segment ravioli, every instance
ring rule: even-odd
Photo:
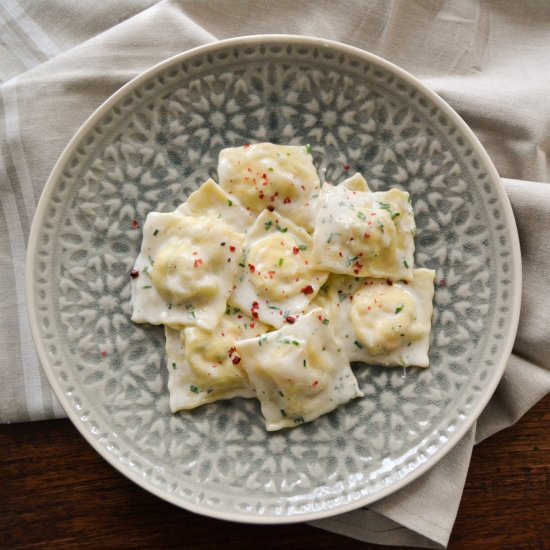
[[[306,231],[278,213],[265,210],[258,217],[254,225],[249,231],[246,237],[243,256],[234,290],[229,300],[231,304],[245,311],[254,318],[276,327],[282,326],[286,321],[290,322],[306,308],[328,276],[327,272],[311,268],[312,238]]]
[[[435,271],[421,268],[413,271],[412,281],[395,281],[366,278],[362,279],[341,275],[331,275],[327,285],[327,291],[319,299],[331,309],[329,315],[335,331],[351,361],[361,361],[371,365],[428,367],[429,363],[428,355],[433,307],[434,281]]]
[[[239,232],[245,232],[255,222],[255,217],[243,207],[235,197],[229,195],[222,189],[210,178],[194,192],[189,197],[186,202],[181,205],[177,208],[177,212],[183,215],[192,216],[207,216],[225,222]]]
[[[185,409],[189,409],[220,400],[241,397],[249,398],[254,397],[255,393],[242,366],[241,359],[236,352],[236,344],[238,340],[262,335],[271,328],[257,321],[252,321],[235,308],[228,308],[214,330],[210,331],[197,327],[188,327],[180,331],[165,326],[167,363],[169,376],[168,385],[170,396],[170,408],[172,412]]]
[[[319,307],[299,318],[294,325],[285,325],[280,329],[256,338],[241,340],[236,346],[244,368],[260,402],[262,412],[266,421],[266,430],[271,431],[294,426],[311,421],[345,403],[362,395],[345,353],[335,338],[329,325],[326,312]]]
[[[132,290],[133,321],[139,323],[166,324],[176,328],[193,325],[213,330],[225,311],[227,299],[231,292],[236,274],[244,240],[244,235],[235,231],[232,227],[218,220],[203,216],[199,217],[184,216],[176,212],[164,214],[153,212],[148,215],[144,226],[142,247],[133,271]]]
[[[395,188],[385,192],[369,192],[365,182],[355,176],[338,186],[324,185],[318,202],[313,235],[314,246],[312,258],[316,267],[337,273],[361,277],[408,279],[412,277],[414,257],[414,243],[415,225],[413,212],[407,192]]]
[[[275,145],[270,143],[260,143],[241,147],[223,149],[219,154],[218,173],[220,185],[224,190],[238,198],[244,206],[252,212],[258,214],[267,208],[273,208],[302,227],[311,230],[313,218],[313,205],[319,193],[320,181],[308,147]]]

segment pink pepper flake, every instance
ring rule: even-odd
[[[133,279],[135,279],[139,277],[139,271],[137,269],[133,269],[130,273],[130,277]]]
[[[285,319],[285,321],[289,324],[294,324],[296,322],[296,318],[291,316],[287,316]]]
[[[107,356],[107,352],[105,351],[101,351],[101,356],[102,358],[106,358]]]
[[[131,227],[132,229],[136,229],[140,227],[139,223],[134,219],[131,223]]]
[[[443,277],[439,282],[439,285],[441,288],[445,286],[446,285],[446,281]]]
[[[307,286],[301,289],[301,293],[305,294],[306,295],[312,294],[314,291],[313,287],[311,285],[307,285]]]
[[[346,172],[350,170],[350,165],[348,164],[344,164],[343,167],[344,171],[346,171]]]

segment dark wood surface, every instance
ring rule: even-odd
[[[271,527],[235,524],[202,517],[177,508],[151,495],[133,484],[106,463],[85,441],[67,419],[26,424],[0,426],[0,548],[170,548],[241,549],[256,548],[377,549],[388,548],[362,543],[301,524]],[[550,549],[550,398],[545,398],[514,426],[494,436],[476,447],[460,508],[449,546],[450,550],[469,549]]]

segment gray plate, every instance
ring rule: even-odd
[[[375,56],[341,44],[301,37],[261,36],[230,40],[192,50],[163,62],[120,89],[84,124],[63,153],[47,184],[35,215],[29,247],[27,282],[32,331],[44,367],[60,401],[79,430],[104,457],[128,477],[160,497],[188,509],[211,516],[240,521],[272,523],[312,520],[357,508],[397,490],[429,468],[456,444],[485,406],[501,376],[513,342],[518,321],[521,280],[519,244],[512,212],[495,170],[476,138],[451,108],[407,73]],[[141,243],[141,228],[132,229],[132,219],[142,224],[148,211],[171,211],[209,176],[215,177],[219,149],[256,141],[312,145],[314,161],[323,179],[335,183],[354,171],[362,172],[375,190],[397,186],[411,192],[417,222],[416,265],[435,269],[437,283],[429,369],[359,367],[356,374],[365,396],[309,424],[280,433],[266,433],[256,401],[237,399],[174,415],[169,413],[162,331],[130,323],[130,272]]]

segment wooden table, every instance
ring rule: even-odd
[[[311,548],[382,549],[387,547],[365,544],[301,524],[271,527],[235,524],[207,518],[179,509],[153,496],[130,482],[95,453],[67,419],[25,424],[0,426],[0,548],[175,548],[234,549],[261,548],[294,549]],[[550,398],[546,397],[514,426],[490,438],[475,449],[464,494],[451,538],[449,549],[491,549],[550,548]]]

